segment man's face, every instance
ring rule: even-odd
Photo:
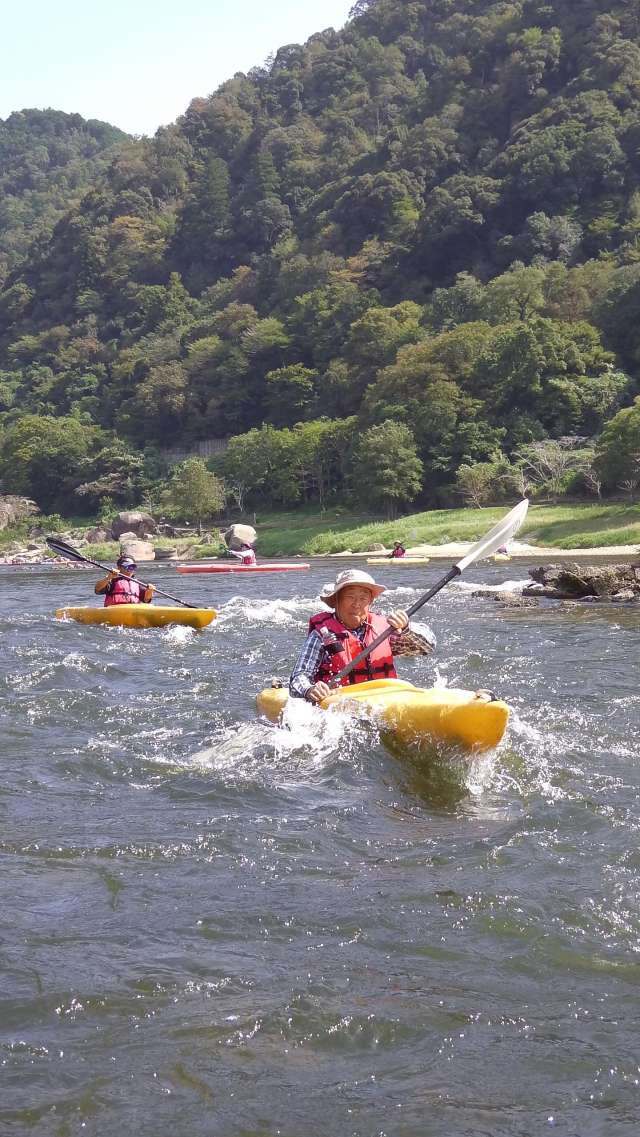
[[[361,585],[349,585],[339,591],[336,600],[336,616],[348,629],[356,629],[367,617],[370,606],[374,597],[371,590]]]

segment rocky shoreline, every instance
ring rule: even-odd
[[[552,564],[531,568],[528,573],[532,583],[517,591],[513,589],[477,589],[471,594],[475,597],[489,597],[507,607],[534,607],[541,599],[585,603],[627,603],[640,601],[640,564],[611,565],[605,566],[574,563]]]

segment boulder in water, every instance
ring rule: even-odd
[[[494,593],[494,600],[507,608],[519,608],[534,607],[538,604],[534,597],[523,596],[521,593],[510,590],[506,590]]]
[[[530,577],[537,583],[535,595],[564,600],[617,599],[623,594],[625,599],[640,599],[640,567],[632,565],[605,565],[605,566],[571,563],[565,565],[555,564],[545,565],[533,568],[529,572]],[[525,588],[525,595],[530,594],[530,590]]]

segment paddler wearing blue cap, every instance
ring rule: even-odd
[[[367,658],[338,683],[342,686],[384,678],[397,678],[393,654],[406,654],[401,649],[402,640],[409,630],[409,618],[404,610],[395,610],[385,616],[370,611],[372,603],[385,589],[368,574],[359,570],[349,569],[339,573],[332,588],[321,595],[321,599],[333,611],[316,614],[309,622],[309,633],[291,674],[289,685],[290,695],[318,704],[331,693],[331,679],[390,625],[395,632],[375,648]]]
[[[94,591],[99,595],[105,595],[104,607],[120,604],[151,603],[155,590],[153,585],[144,585],[135,579],[137,564],[131,556],[124,554],[118,558],[116,570],[109,572],[107,576],[96,583]]]

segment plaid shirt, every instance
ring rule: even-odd
[[[308,636],[291,673],[289,685],[289,692],[293,697],[304,698],[314,683],[322,662],[325,651],[319,634],[314,630]],[[351,632],[360,642],[364,647],[364,639],[368,625],[366,621]],[[403,633],[394,633],[389,637],[392,654],[394,647],[402,637]]]

